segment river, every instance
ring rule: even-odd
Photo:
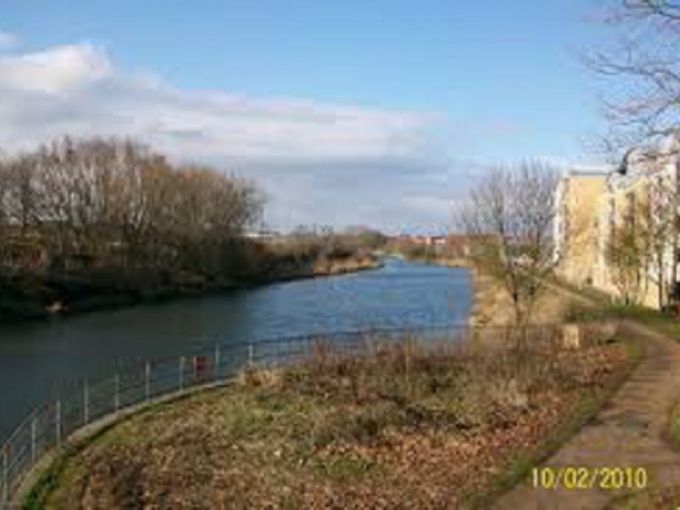
[[[51,398],[56,388],[70,381],[108,377],[113,373],[118,363],[182,355],[201,346],[287,336],[383,328],[413,328],[466,323],[469,314],[471,289],[469,271],[388,259],[382,268],[348,275],[292,281],[197,298],[97,312],[76,316],[0,327],[0,443],[35,406]]]

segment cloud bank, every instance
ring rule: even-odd
[[[256,98],[216,90],[188,91],[175,87],[153,75],[126,72],[117,67],[107,52],[91,43],[51,47],[35,53],[0,52],[0,148],[8,152],[28,149],[44,141],[67,134],[77,136],[130,136],[178,159],[207,162],[257,180],[270,199],[266,221],[274,226],[287,228],[303,222],[339,225],[366,223],[394,229],[443,226],[449,221],[447,190],[441,185],[448,180],[448,170],[432,156],[436,152],[431,135],[440,119],[429,113],[391,111],[294,99]],[[0,31],[0,49],[16,44],[15,37]]]
[[[19,44],[19,39],[14,35],[8,32],[4,31],[0,27],[0,49],[4,49],[11,48]]]

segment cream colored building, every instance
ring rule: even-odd
[[[669,295],[673,293],[680,271],[676,236],[669,232],[665,235],[656,235],[674,222],[672,218],[677,211],[678,172],[680,168],[679,144],[668,139],[653,151],[631,151],[620,168],[601,169],[586,171],[576,169],[561,180],[556,191],[555,254],[558,275],[579,286],[590,285],[615,297],[623,298],[621,279],[609,256],[612,237],[628,221],[640,228],[640,243],[655,244],[655,248],[645,248],[650,253],[634,277],[636,281],[634,301],[645,306],[657,308],[667,304]]]
[[[596,264],[599,256],[598,247],[598,224],[602,199],[606,192],[608,173],[606,168],[579,168],[573,170],[559,182],[556,193],[557,212],[554,225],[555,255],[559,275],[578,286],[592,285],[595,277]]]

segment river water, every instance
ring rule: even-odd
[[[468,270],[409,263],[389,258],[383,268],[347,275],[287,282],[211,296],[92,313],[47,321],[0,327],[0,443],[35,406],[51,398],[59,387],[69,381],[109,377],[120,363],[181,355],[198,348],[219,343],[240,342],[286,336],[384,328],[415,328],[466,323],[469,314],[471,287]]]

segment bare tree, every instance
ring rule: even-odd
[[[661,309],[667,308],[671,304],[673,288],[672,284],[676,279],[677,259],[676,261],[678,231],[677,218],[677,207],[678,199],[675,183],[666,175],[659,175],[654,177],[648,187],[645,207],[645,211],[641,211],[638,215],[646,232],[643,231],[641,236],[644,240],[648,252],[650,273],[657,287],[657,299]]]
[[[604,111],[611,128],[605,142],[607,149],[617,152],[671,134],[677,134],[680,120],[680,2],[669,0],[606,0],[601,19],[610,30],[612,38],[611,44],[594,48],[585,57],[586,64],[603,79],[603,101]]]
[[[538,297],[553,269],[551,226],[554,216],[554,195],[558,178],[556,170],[542,162],[534,161],[524,163],[514,168],[500,167],[494,169],[482,178],[470,191],[469,199],[460,209],[457,220],[472,239],[475,259],[481,270],[489,274],[502,284],[512,300],[517,325],[529,324]]]
[[[642,292],[645,288],[648,271],[654,262],[656,243],[653,237],[655,229],[651,221],[650,207],[647,200],[640,202],[634,200],[635,196],[631,195],[632,200],[627,205],[627,211],[612,224],[607,243],[605,252],[612,281],[626,305],[632,305],[639,304]]]

